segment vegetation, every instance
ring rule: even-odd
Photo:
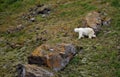
[[[0,77],[14,77],[16,76],[15,69],[17,64],[20,63],[26,64],[27,62],[27,57],[35,48],[43,43],[50,43],[48,44],[60,43],[64,42],[65,43],[71,43],[75,45],[83,47],[83,51],[79,53],[71,60],[69,65],[62,71],[56,73],[57,77],[120,77],[120,25],[119,27],[120,21],[120,1],[118,0],[99,0],[101,1],[95,0],[0,0]],[[110,26],[102,26],[102,31],[98,34],[96,39],[90,39],[86,38],[79,40],[77,39],[77,35],[73,30],[76,26],[81,26],[81,21],[83,16],[84,17],[88,12],[92,11],[93,10],[105,11],[107,14],[107,16],[112,18],[112,21]],[[42,4],[55,6],[54,7],[50,15],[44,18],[40,16],[36,16],[37,21],[32,23],[22,19],[22,15],[27,13],[29,8],[33,7],[38,4]],[[26,27],[20,31],[14,32],[10,34],[6,32],[9,28],[13,28],[20,24],[22,24]],[[42,38],[46,40],[44,40],[36,39],[38,38]],[[37,29],[35,28],[39,28],[39,30]],[[46,32],[45,34],[42,32]]]

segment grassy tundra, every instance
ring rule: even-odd
[[[54,44],[57,43],[71,43],[78,46],[82,46],[83,48],[83,52],[79,53],[71,60],[69,64],[64,70],[57,73],[56,72],[56,77],[120,77],[120,1],[118,0],[65,0],[0,0],[0,77],[15,77],[15,66],[19,63],[27,64],[27,56],[38,46],[44,43]],[[102,31],[98,34],[96,39],[90,39],[86,38],[78,40],[77,35],[74,31],[74,27],[81,26],[82,17],[83,17],[89,12],[94,10],[101,11],[105,11],[107,14],[107,16],[112,18],[112,21],[110,26],[102,26]],[[22,15],[28,12],[28,9],[35,6],[35,5],[40,4],[51,5],[52,11],[49,16],[45,17],[44,18],[39,15],[35,16],[36,22],[32,22],[32,23],[22,19]],[[16,32],[10,33],[10,34],[6,32],[9,28],[13,28],[20,24],[24,24],[24,28],[21,30]],[[37,39],[37,38],[42,38],[46,40],[38,40]]]

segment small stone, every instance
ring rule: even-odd
[[[120,50],[120,46],[116,46],[118,47],[116,48]]]
[[[103,25],[108,26],[109,26],[111,22],[111,18],[105,18],[102,23]]]
[[[17,26],[16,29],[18,31],[22,31],[20,30],[24,29],[24,26],[21,24]]]
[[[44,14],[42,16],[43,18],[47,16],[48,15]]]
[[[50,51],[54,51],[54,49],[49,49]]]
[[[37,30],[40,30],[40,28],[38,27],[34,28]]]
[[[83,58],[81,61],[82,63],[86,63],[87,62],[87,58]]]
[[[31,23],[32,22],[35,22],[35,18],[30,18]]]

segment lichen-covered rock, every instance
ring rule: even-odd
[[[96,11],[93,11],[89,13],[83,18],[83,23],[82,23],[84,27],[89,27],[93,28],[96,33],[100,31],[101,30],[101,26],[104,25],[110,25],[111,19],[111,18],[106,16],[103,14]]]
[[[18,64],[17,67],[17,69],[18,77],[53,77],[54,76],[53,72],[49,71],[48,70],[48,69],[40,67],[35,65],[31,65],[27,64],[27,65]]]
[[[49,67],[55,71],[58,71],[62,69],[66,66],[76,53],[76,49],[73,45],[69,44],[67,44],[61,43],[63,44],[51,45],[44,44],[35,49],[32,53],[28,58],[28,63],[31,64],[36,64],[40,65],[44,66],[42,65]]]
[[[84,21],[84,26],[91,27],[92,28],[96,31],[98,31],[100,28],[102,21],[101,20],[100,13],[99,13],[95,11],[89,13],[85,16]]]

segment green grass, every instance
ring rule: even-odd
[[[64,70],[57,73],[56,72],[56,77],[120,77],[120,63],[119,59],[120,59],[118,52],[119,52],[120,42],[120,25],[119,27],[120,21],[120,1],[118,0],[102,0],[101,2],[94,0],[83,0],[85,1],[77,0],[66,0],[62,1],[46,0],[35,0],[37,1],[31,0],[1,0],[0,3],[0,12],[2,12],[0,15],[0,69],[0,77],[15,77],[16,73],[15,72],[15,66],[19,63],[23,63],[23,64],[27,63],[27,56],[37,47],[43,43],[53,44],[58,43],[71,43],[77,46],[83,47],[83,51],[77,54],[70,62]],[[112,22],[110,26],[102,26],[102,31],[96,36],[98,37],[94,39],[90,39],[86,38],[78,40],[78,34],[73,31],[75,27],[80,26],[81,26],[81,19],[89,12],[94,10],[101,10],[107,12],[110,17],[112,18]],[[45,4],[52,4],[53,9],[49,16],[45,17],[47,18],[43,18],[40,16],[36,16],[37,22],[30,23],[25,21],[21,19],[21,21],[19,18],[22,14],[27,13],[29,8],[33,7],[37,4],[40,4],[38,3]],[[19,24],[21,24],[21,23],[25,24],[25,28],[21,31],[10,34],[6,34],[5,32],[10,26],[15,27]],[[6,41],[10,42],[11,43],[22,43],[23,45],[22,47],[12,48],[8,45],[7,46]],[[39,37],[41,37],[47,39],[46,41],[36,40],[36,33],[38,33]],[[35,30],[36,26],[40,28],[40,30]],[[48,32],[45,34],[41,34],[41,32],[45,32],[44,31]],[[58,5],[55,8],[54,5]],[[108,5],[105,3],[109,3]]]

